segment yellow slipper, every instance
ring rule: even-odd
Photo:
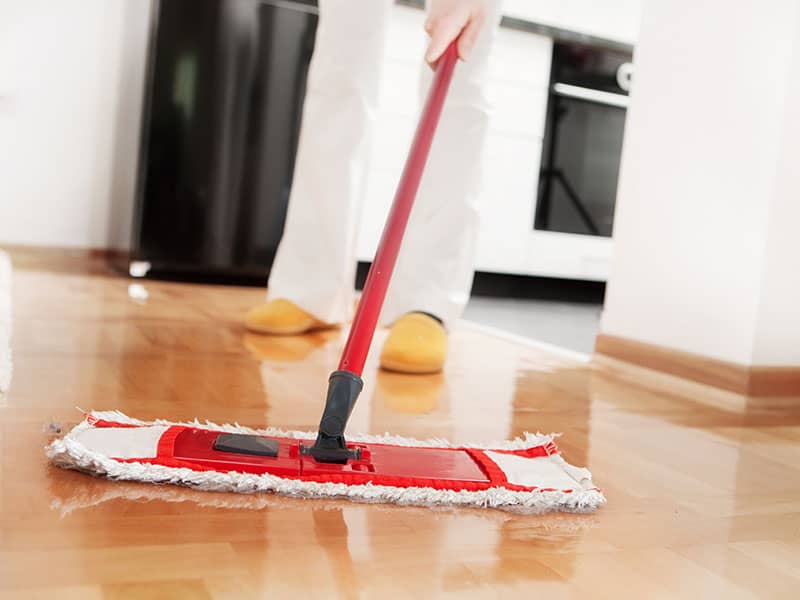
[[[299,335],[315,329],[325,328],[329,325],[317,319],[312,315],[288,300],[284,299],[276,299],[264,303],[251,309],[247,314],[244,322],[248,330],[259,333],[278,335]]]
[[[377,383],[375,397],[387,409],[392,412],[407,414],[419,414],[430,413],[437,408],[444,393],[444,375],[440,373],[429,374],[425,375],[419,374],[415,377],[408,377],[403,374],[383,370],[378,372],[376,379]]]
[[[436,373],[442,370],[447,353],[447,334],[442,324],[434,318],[424,313],[413,312],[405,315],[395,322],[384,344],[380,357],[381,367],[387,370],[405,373],[416,374]]]

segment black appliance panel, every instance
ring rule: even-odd
[[[151,58],[146,117],[143,127],[141,167],[133,245],[133,258],[150,262],[155,270],[252,275],[263,279],[268,272],[282,234],[297,145],[307,75],[318,17],[313,3],[259,0],[160,0]]]
[[[555,43],[553,51],[553,61],[534,228],[540,230],[611,237],[628,93],[632,76],[631,55],[625,52],[574,44]]]

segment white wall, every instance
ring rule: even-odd
[[[797,165],[800,155],[800,7],[797,7],[793,20],[787,16],[787,26],[795,28],[788,77],[789,87],[786,93],[781,120],[781,143],[772,198],[771,213],[768,227],[753,356],[753,365],[800,364],[800,170]]]
[[[0,2],[0,243],[87,247],[128,247],[132,206],[150,4],[149,0],[29,0]]]
[[[800,285],[797,257],[800,253],[800,238],[795,233],[800,187],[795,166],[798,146],[797,127],[798,88],[789,89],[790,80],[797,79],[798,3],[794,0],[776,0],[770,3],[742,0],[735,7],[723,0],[699,0],[687,12],[685,4],[662,0],[646,2],[635,58],[637,74],[627,121],[615,223],[615,253],[601,329],[605,333],[744,364],[799,364],[798,327],[793,328],[794,345],[781,330],[792,315],[796,324]]]

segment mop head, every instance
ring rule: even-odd
[[[87,413],[84,420],[63,437],[52,441],[45,451],[53,465],[111,479],[186,486],[205,491],[246,493],[267,492],[303,498],[340,498],[358,501],[424,506],[472,506],[532,513],[551,511],[592,512],[606,502],[602,492],[593,484],[589,470],[569,465],[560,455],[551,435],[527,434],[515,440],[480,446],[452,446],[440,440],[421,441],[393,436],[349,436],[348,447],[361,449],[361,457],[342,465],[319,463],[303,453],[301,444],[312,444],[316,433],[270,429],[257,430],[235,425],[138,421],[116,411]],[[266,438],[278,448],[275,458],[216,450],[211,446],[221,434],[241,434]]]

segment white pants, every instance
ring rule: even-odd
[[[355,250],[370,148],[371,131],[376,112],[388,22],[392,8],[392,0],[319,0],[320,19],[309,73],[298,149],[285,229],[269,279],[268,298],[287,298],[326,323],[349,320],[354,306]],[[488,125],[488,105],[485,93],[489,51],[500,17],[500,0],[491,0],[486,23],[467,62],[458,62],[380,319],[386,325],[411,310],[430,312],[449,324],[459,318],[470,295],[478,221],[475,203],[481,181],[483,148]],[[421,93],[426,93],[432,74],[421,58]]]

